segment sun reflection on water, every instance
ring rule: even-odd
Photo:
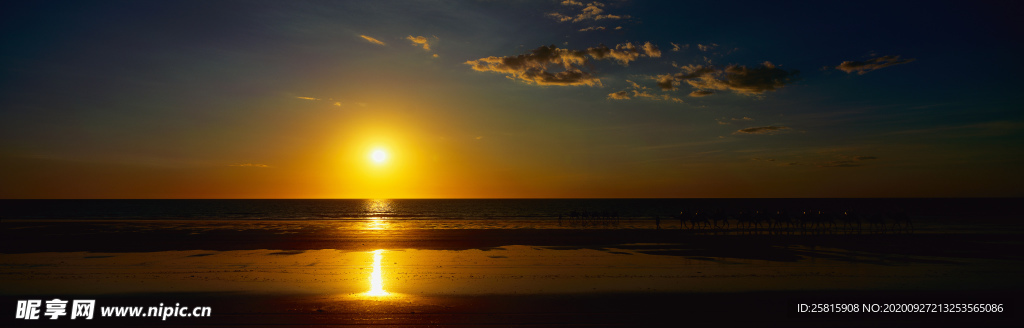
[[[367,223],[367,229],[372,230],[387,230],[389,226],[388,218],[382,217],[372,217]]]
[[[367,199],[364,203],[363,211],[365,215],[372,216],[388,216],[394,213],[393,203],[392,200],[386,199]]]
[[[370,277],[370,283],[371,289],[364,295],[371,296],[386,296],[390,294],[383,289],[383,279],[381,265],[384,249],[379,249],[372,252],[373,254],[373,270]]]

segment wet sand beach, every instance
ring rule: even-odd
[[[696,233],[682,229],[372,229],[383,223],[372,220],[360,223],[320,221],[292,222],[255,222],[26,221],[3,222],[2,295],[10,306],[20,299],[96,298],[99,306],[152,306],[162,303],[213,307],[210,318],[95,318],[93,325],[299,325],[430,325],[629,326],[689,322],[704,326],[862,326],[868,324],[911,326],[1007,326],[1019,319],[1023,271],[1019,232],[978,231],[904,234],[728,234]],[[797,313],[797,303],[855,303],[934,302],[957,303],[1006,303],[1007,312],[982,314],[947,313],[873,314]],[[30,324],[63,323],[44,319]],[[27,322],[4,319],[19,327]]]

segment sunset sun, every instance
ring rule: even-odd
[[[385,163],[388,159],[388,153],[384,150],[380,149],[376,149],[370,154],[370,158],[373,163],[377,164],[381,164]]]

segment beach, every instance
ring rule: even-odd
[[[868,324],[911,326],[1008,326],[1018,322],[1023,270],[1018,232],[981,230],[957,232],[824,234],[700,233],[685,229],[648,227],[652,221],[634,222],[639,228],[600,228],[480,229],[472,224],[426,229],[377,218],[354,221],[71,221],[3,221],[2,294],[7,305],[28,299],[95,299],[98,306],[155,306],[160,303],[211,307],[210,317],[133,318],[101,317],[87,323],[98,325],[231,325],[254,326],[294,325],[361,326],[422,325],[637,326],[684,322],[721,326],[862,326]],[[998,313],[798,313],[798,304],[850,304],[955,303],[1005,304],[1006,309]],[[67,323],[68,319],[30,321],[5,319],[11,325]]]

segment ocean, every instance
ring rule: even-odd
[[[786,211],[791,213],[808,210],[817,211],[845,211],[852,210],[864,213],[901,212],[920,220],[939,219],[967,222],[994,220],[1005,223],[1016,223],[1021,216],[1018,206],[1024,202],[1016,198],[896,198],[874,199],[828,199],[298,199],[132,200],[0,200],[0,219],[5,220],[365,220],[369,218],[386,218],[394,220],[553,220],[583,212],[611,215],[624,219],[672,218],[685,211],[723,211],[728,213],[745,210]]]

